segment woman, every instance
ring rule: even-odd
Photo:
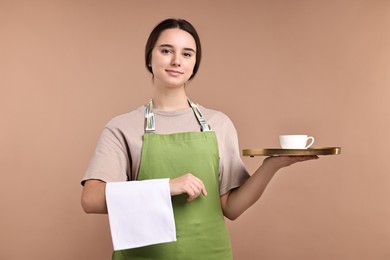
[[[185,85],[197,74],[201,58],[201,46],[197,32],[189,22],[179,19],[167,19],[156,26],[150,35],[146,45],[145,60],[147,69],[151,72],[153,80],[152,99],[145,105],[127,114],[116,117],[108,123],[103,132],[90,165],[83,179],[82,205],[86,213],[107,213],[107,205],[105,192],[109,183],[136,180],[136,184],[147,180],[170,179],[167,183],[172,201],[175,226],[177,237],[177,242],[152,244],[147,246],[114,251],[112,259],[232,259],[230,243],[223,216],[234,220],[259,199],[267,185],[278,170],[297,162],[314,159],[318,157],[270,157],[265,159],[260,167],[250,176],[247,172],[240,158],[236,130],[228,117],[220,112],[196,105],[187,98]]]

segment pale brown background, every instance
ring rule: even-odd
[[[1,173],[0,196],[0,260],[29,259],[109,259],[112,251],[107,216],[83,214],[80,204],[80,180],[87,166],[101,130],[112,116],[130,111],[145,103],[151,94],[150,75],[145,71],[143,58],[145,41],[152,27],[167,17],[181,17],[189,20],[198,28],[204,48],[204,57],[198,76],[188,88],[192,99],[206,106],[224,111],[235,122],[239,135],[241,148],[278,147],[277,135],[285,133],[307,133],[316,137],[316,146],[342,146],[342,156],[330,156],[284,169],[273,179],[261,200],[234,222],[227,221],[232,239],[235,259],[298,260],[379,260],[390,259],[390,168],[389,164],[390,104],[390,1],[371,0],[307,1],[270,0],[264,1],[108,1],[24,1],[0,0],[0,7],[0,169]],[[262,162],[263,158],[242,158],[251,172]]]

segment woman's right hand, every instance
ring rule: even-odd
[[[202,194],[207,197],[207,192],[202,180],[201,180],[190,173],[181,176],[173,179],[170,179],[170,190],[171,196],[183,194],[187,193],[189,197],[188,197],[187,201],[191,201],[195,199],[201,194]]]

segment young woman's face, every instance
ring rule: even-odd
[[[196,44],[194,39],[191,34],[178,28],[164,30],[160,35],[152,51],[151,61],[151,65],[154,77],[154,84],[157,85],[171,87],[181,87],[188,81],[192,74],[196,61]]]

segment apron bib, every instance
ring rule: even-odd
[[[170,134],[155,134],[153,107],[151,100],[145,109],[146,125],[138,180],[142,180],[162,178],[175,178],[190,173],[202,180],[206,188],[208,196],[201,195],[191,202],[187,202],[188,194],[172,196],[172,201],[176,228],[177,242],[172,242],[113,252],[112,260],[136,260],[147,259],[184,260],[198,259],[205,260],[232,260],[230,241],[220,203],[218,175],[219,169],[219,156],[217,139],[215,134],[206,123],[197,106],[190,101],[189,102],[202,128],[202,132],[190,132]]]

